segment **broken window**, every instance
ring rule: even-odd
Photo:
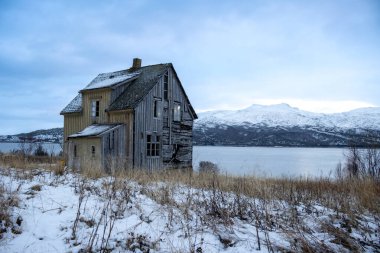
[[[181,105],[179,103],[175,103],[174,105],[173,112],[173,120],[176,121],[181,121]]]
[[[147,156],[152,157],[159,156],[160,154],[160,136],[148,134],[147,137]]]
[[[156,118],[160,117],[161,113],[160,105],[160,101],[157,99],[155,99],[154,102],[153,109],[154,113],[154,117]]]
[[[92,101],[91,102],[91,113],[92,117],[99,117],[100,101],[98,100],[94,100]]]

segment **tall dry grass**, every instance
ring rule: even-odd
[[[12,168],[28,170],[35,169],[43,169],[52,171],[58,175],[63,175],[65,167],[63,162],[62,157],[56,156],[35,156],[31,155],[13,154],[0,154],[0,169],[7,169]]]
[[[269,201],[279,200],[294,204],[302,203],[306,205],[316,203],[333,209],[339,212],[348,212],[353,210],[360,212],[367,210],[380,215],[380,183],[370,177],[360,177],[360,178],[340,176],[336,178],[328,177],[320,177],[316,178],[304,177],[293,177],[271,178],[251,176],[244,176],[242,177],[216,173],[198,172],[190,170],[162,169],[164,170],[149,171],[142,169],[135,169],[113,168],[112,173],[115,177],[131,180],[143,185],[158,182],[163,182],[171,184],[180,184],[199,189],[215,190],[232,193]],[[31,169],[40,168],[50,170],[59,175],[63,174],[65,169],[59,157],[53,159],[49,158],[41,158],[31,157],[27,159],[21,156],[15,155],[0,155],[0,165],[3,169],[8,168]],[[94,179],[110,175],[95,167],[89,166],[81,172],[85,176]]]
[[[117,203],[118,198],[114,198],[115,191],[122,191],[130,181],[140,185],[143,193],[161,205],[178,208],[185,219],[183,223],[183,228],[189,236],[189,244],[194,249],[199,245],[195,245],[197,228],[189,227],[186,219],[194,219],[191,213],[197,214],[196,219],[199,227],[204,226],[217,230],[219,225],[230,227],[235,218],[249,222],[256,227],[258,248],[266,247],[269,252],[275,251],[269,235],[270,231],[278,230],[289,237],[289,241],[298,241],[291,246],[292,251],[317,252],[335,251],[328,244],[313,237],[312,233],[302,220],[302,216],[299,211],[301,207],[304,213],[318,216],[317,210],[312,206],[320,206],[331,209],[336,215],[330,219],[340,219],[341,228],[337,228],[326,222],[319,224],[321,232],[327,233],[332,236],[337,243],[341,243],[346,250],[356,251],[359,247],[356,241],[351,238],[350,231],[360,225],[360,215],[367,213],[378,218],[380,214],[380,183],[371,177],[350,177],[346,176],[310,178],[306,177],[293,177],[271,178],[251,176],[238,177],[225,174],[220,174],[215,171],[201,173],[190,170],[182,170],[166,169],[154,171],[139,169],[111,168],[111,175],[114,180],[110,191],[105,184],[107,200]],[[110,174],[90,166],[81,172],[84,177],[89,179],[108,178]],[[35,163],[29,165],[18,157],[13,160],[0,160],[2,166],[23,168],[28,169],[41,164]],[[105,216],[101,219],[107,220],[107,233],[103,231],[104,247],[108,247],[109,235],[113,228],[114,216]],[[52,170],[57,174],[56,170],[64,172],[62,163],[46,163],[43,168]],[[179,192],[178,188],[185,194],[185,200],[179,204],[173,197]],[[220,241],[228,247],[234,242],[220,236]],[[73,230],[74,238],[77,227],[74,223]],[[90,239],[88,244],[91,249],[93,244]],[[79,212],[76,220],[82,218]],[[95,220],[94,229],[98,226]]]
[[[218,190],[260,199],[264,199],[268,201],[277,200],[283,201],[294,204],[319,204],[331,208],[340,212],[346,212],[350,210],[362,211],[367,210],[380,215],[380,184],[371,178],[344,178],[338,179],[326,177],[312,178],[304,177],[262,178],[264,177],[246,176],[241,177],[235,176],[218,174],[200,173],[189,170],[168,170],[148,171],[139,169],[133,170],[119,170],[115,174],[116,177],[132,180],[144,185],[156,182],[163,182],[171,184],[180,184],[199,189]],[[90,177],[106,175],[98,172],[87,172]]]

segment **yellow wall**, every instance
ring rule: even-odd
[[[66,114],[64,116],[64,140],[66,141],[68,136],[77,132],[94,123],[109,123],[108,114],[105,110],[109,107],[110,103],[111,89],[102,89],[104,90],[88,91],[83,92],[82,97],[82,113],[78,113]],[[96,117],[96,122],[94,122],[91,113],[91,100],[100,100],[99,117]]]
[[[105,110],[109,107],[110,103],[111,91],[110,89],[103,89],[99,90],[91,91],[86,91],[82,93],[83,95],[82,99],[83,113],[83,117],[85,126],[89,126],[93,123],[108,123],[108,116]],[[96,122],[94,122],[92,117],[91,114],[91,101],[93,101],[94,100],[99,100],[100,102],[99,117],[96,118]]]
[[[94,123],[93,119],[91,116],[91,100],[99,100],[100,102],[99,115],[96,119],[96,123],[109,123],[108,118],[108,113],[104,111],[109,107],[110,103],[111,91],[110,89],[100,89],[93,91],[86,91],[82,93],[82,113],[78,113],[66,114],[64,116],[64,149],[67,153],[67,137],[72,134],[76,133],[82,130],[88,126]]]
[[[68,138],[69,135],[79,132],[88,126],[94,123],[124,123],[126,125],[125,130],[124,139],[126,154],[126,158],[132,160],[133,144],[133,110],[126,110],[114,112],[106,112],[106,110],[110,105],[111,93],[111,89],[100,89],[93,91],[86,91],[82,93],[82,113],[64,114],[64,150],[66,155],[68,152],[72,152],[72,147],[69,151]],[[94,145],[94,138],[76,138],[75,140],[79,146],[84,147],[89,150],[81,150],[83,156],[91,157],[91,153],[85,153],[91,151],[91,145]],[[98,100],[100,101],[99,115],[94,122],[93,118],[91,115],[91,101]],[[90,160],[93,162],[98,159],[100,165],[100,156]],[[100,151],[100,140],[98,140],[99,143],[96,149]],[[87,161],[76,160],[82,164]],[[79,152],[78,148],[77,152]]]
[[[75,159],[72,155],[76,169],[100,169],[102,164],[101,159],[101,147],[100,138],[77,138],[72,140],[71,139],[72,144],[69,152],[74,152],[74,145],[78,146],[77,147],[77,156]],[[95,146],[95,155],[92,155],[92,153],[91,146]]]
[[[64,141],[66,141],[68,136],[77,132],[83,129],[84,127],[82,114],[78,113],[74,113],[76,114],[68,114],[64,115]]]

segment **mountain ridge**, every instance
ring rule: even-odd
[[[246,122],[253,124],[259,124],[271,126],[311,126],[334,127],[346,128],[353,129],[357,128],[376,129],[380,129],[380,107],[375,107],[361,108],[346,112],[329,114],[323,113],[318,113],[306,111],[284,104],[278,104],[269,106],[257,105],[252,105],[244,109],[238,110],[221,110],[198,113],[199,118],[196,122],[198,125],[207,123],[210,124],[214,123],[221,124],[242,124]]]
[[[198,113],[198,119],[194,125],[194,143],[197,145],[227,145],[250,146],[346,146],[354,144],[364,146],[378,144],[380,135],[380,107],[361,108],[346,112],[329,114],[304,111],[286,104],[268,105],[255,105],[239,110],[221,110]]]

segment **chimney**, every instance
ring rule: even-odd
[[[131,68],[132,69],[136,69],[141,67],[141,64],[142,60],[138,58],[134,58],[133,60],[133,64]]]

